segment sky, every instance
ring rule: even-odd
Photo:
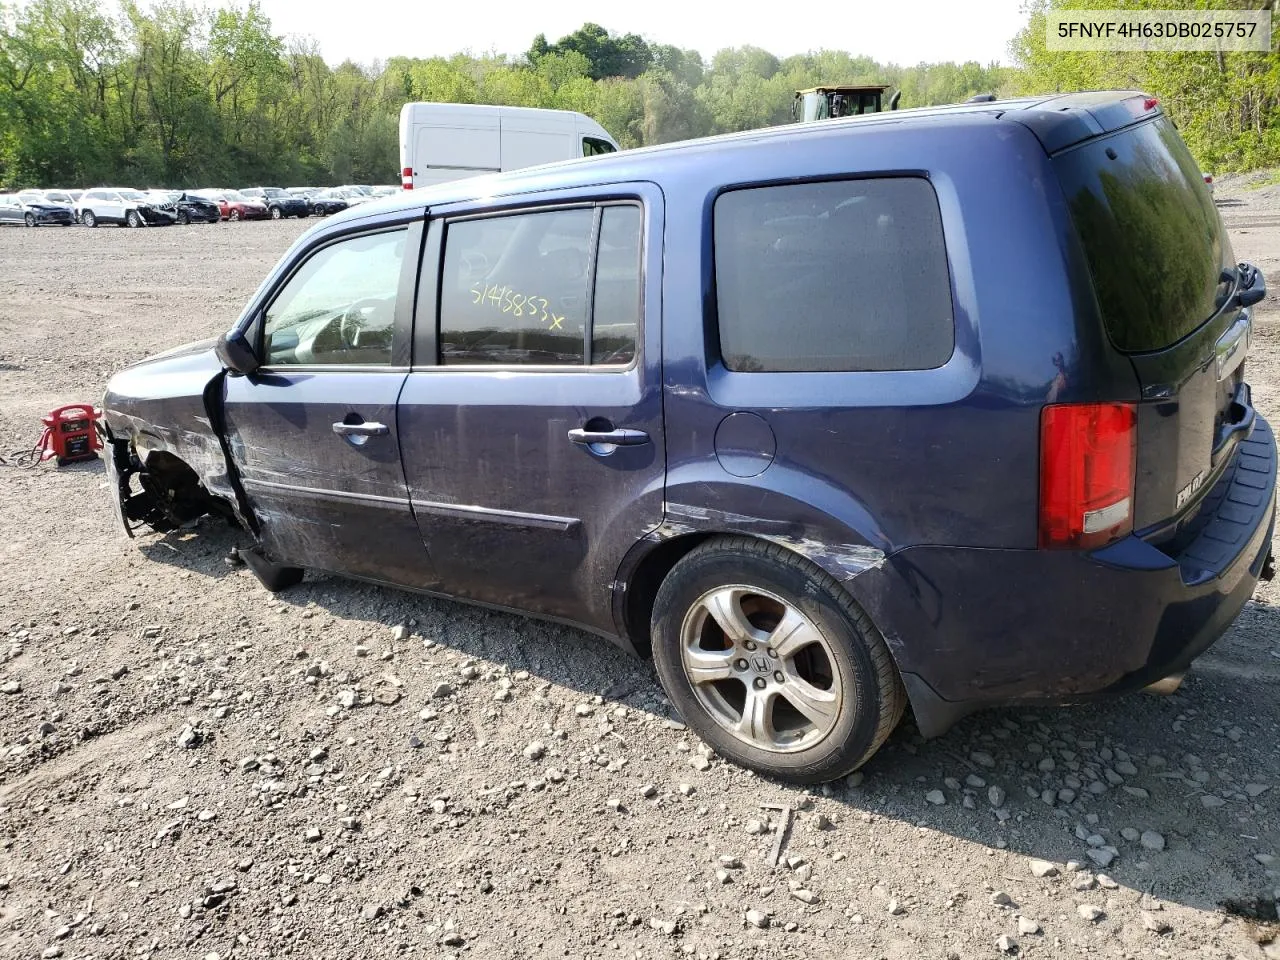
[[[615,33],[638,33],[649,41],[696,49],[707,58],[724,47],[754,45],[781,57],[823,48],[841,50],[903,65],[950,60],[1008,63],[1007,43],[1026,21],[1019,9],[1022,0],[912,0],[908,3],[879,0],[847,0],[798,8],[751,0],[730,4],[691,0],[651,0],[611,4],[593,0],[554,0],[546,5],[528,0],[487,0],[483,3],[411,0],[363,0],[355,5],[328,0],[259,0],[276,33],[314,37],[328,63],[351,59],[364,64],[398,55],[424,57],[462,52],[519,54],[526,51],[535,34],[542,32],[553,42],[590,20]]]

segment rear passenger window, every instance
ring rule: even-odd
[[[640,311],[640,208],[632,205],[613,205],[490,217],[449,223],[446,233],[439,320],[440,363],[444,365],[545,365],[628,364],[634,356]]]
[[[736,371],[880,371],[936,368],[946,362],[954,350],[954,323],[949,274],[939,208],[932,186],[920,177],[832,181],[734,190],[718,197],[714,210],[715,271],[721,355],[726,368]]]
[[[634,358],[641,311],[641,211],[638,206],[607,206],[602,212],[595,280],[591,363],[596,364],[628,364]]]

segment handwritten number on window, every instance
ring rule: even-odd
[[[484,308],[487,304],[505,314],[509,313],[521,318],[527,313],[549,329],[564,329],[563,324],[565,317],[548,310],[551,301],[542,296],[519,293],[506,285],[490,285],[476,283],[470,289],[473,305]]]

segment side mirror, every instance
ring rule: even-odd
[[[902,91],[899,89],[891,96],[889,103],[889,110],[893,111],[898,109]]]
[[[260,366],[260,362],[244,330],[235,330],[221,336],[217,341],[215,352],[226,369],[238,374],[250,374]]]

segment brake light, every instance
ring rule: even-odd
[[[1136,408],[1133,404],[1115,403],[1047,405],[1041,415],[1041,445],[1039,543],[1042,548],[1065,548],[1086,549],[1100,546],[1132,531],[1136,440]]]
[[[404,167],[402,170],[402,187],[406,190],[413,190],[413,169],[410,167]]]
[[[1149,97],[1144,100],[1144,110],[1150,111],[1159,105],[1159,99],[1154,97]]]

